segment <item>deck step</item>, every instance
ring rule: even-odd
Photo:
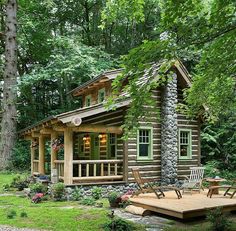
[[[151,214],[151,211],[138,206],[130,205],[128,205],[125,209],[125,211],[130,213],[136,215],[146,216]]]

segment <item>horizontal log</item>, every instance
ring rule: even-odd
[[[103,125],[92,125],[88,124],[87,126],[87,124],[83,125],[83,124],[77,127],[73,127],[72,130],[72,131],[77,132],[86,132],[103,133],[109,133],[122,134],[123,132],[122,128],[115,126],[107,126],[107,127]]]
[[[33,172],[33,175],[39,175],[39,172]]]
[[[64,160],[54,160],[54,163],[64,163]]]
[[[86,181],[90,180],[91,182],[91,180],[95,181],[106,180],[116,180],[123,179],[123,175],[115,175],[117,176],[113,175],[115,176],[99,176],[83,177],[73,177],[73,181]]]
[[[113,159],[115,160],[74,160],[72,161],[74,165],[75,164],[98,164],[105,163],[103,164],[114,163],[123,163],[123,160],[119,160]]]

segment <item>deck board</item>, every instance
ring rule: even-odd
[[[133,205],[139,206],[152,211],[182,219],[194,217],[201,216],[205,215],[209,209],[215,208],[219,206],[223,207],[223,211],[236,211],[236,197],[231,199],[228,197],[224,197],[222,192],[218,195],[213,195],[211,199],[206,196],[206,191],[200,193],[184,194],[182,199],[177,199],[176,195],[174,191],[165,192],[166,198],[157,199],[154,193],[141,194],[130,199]]]

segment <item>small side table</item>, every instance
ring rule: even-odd
[[[225,182],[226,180],[227,179],[219,178],[206,178],[206,181],[210,183],[210,187],[213,186],[219,186],[220,181],[221,182]],[[216,188],[215,190],[214,188],[212,194],[219,194],[219,188]]]

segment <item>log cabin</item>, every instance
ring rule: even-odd
[[[179,176],[189,174],[189,167],[200,166],[200,122],[197,120],[190,120],[176,109],[178,102],[182,102],[183,98],[183,89],[188,88],[191,84],[191,79],[186,69],[181,62],[177,61],[173,66],[174,73],[171,81],[168,81],[166,85],[152,90],[152,96],[156,103],[156,107],[160,110],[161,120],[154,112],[147,118],[140,120],[140,126],[135,136],[130,137],[126,140],[121,139],[123,132],[121,127],[124,123],[125,115],[128,109],[131,100],[128,96],[116,104],[116,110],[107,110],[104,103],[109,95],[112,94],[111,87],[112,81],[120,74],[122,70],[114,70],[105,72],[76,88],[69,93],[76,97],[80,97],[82,104],[80,108],[44,119],[44,120],[24,129],[20,132],[21,136],[31,140],[31,175],[47,174],[51,174],[62,181],[67,185],[104,184],[127,183],[133,181],[131,169],[138,166],[143,177],[152,178],[161,178],[162,181],[168,184],[175,184]],[[144,82],[147,76],[142,76],[139,81]]]

